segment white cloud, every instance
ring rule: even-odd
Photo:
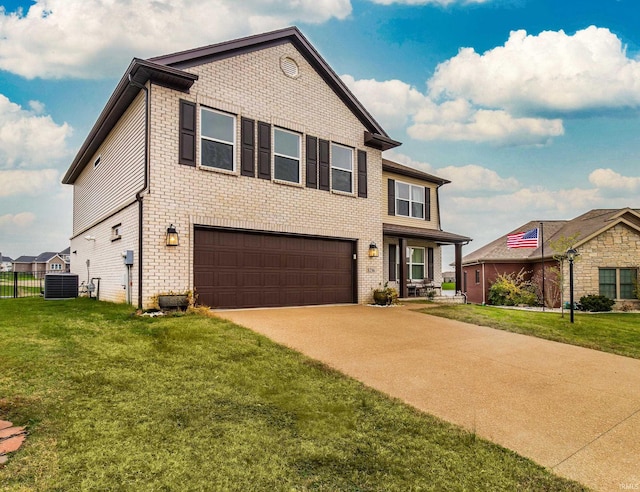
[[[343,19],[351,13],[351,0],[209,0],[205,2],[198,0],[37,0],[26,13],[6,13],[0,6],[0,68],[29,78],[100,77],[119,73],[132,57],[148,57],[214,43],[245,35],[288,26],[295,22],[320,23],[332,18]]]
[[[523,30],[513,31],[504,45],[480,54],[476,53],[473,48],[464,48],[454,57],[438,66],[434,75],[428,83],[431,98],[455,99],[462,98],[480,106],[505,109],[511,112],[564,112],[606,108],[638,107],[640,103],[640,62],[627,57],[625,48],[617,37],[607,29],[592,26],[568,36],[564,31],[546,31],[537,35],[529,35]]]
[[[16,227],[21,228],[26,228],[34,222],[36,217],[33,213],[29,212],[22,212],[14,215],[7,214],[0,216],[0,229]]]
[[[564,128],[561,120],[535,117],[515,117],[503,110],[480,109],[465,99],[448,100],[438,103],[408,84],[399,80],[377,81],[372,79],[366,80],[355,80],[351,75],[343,75],[342,79],[361,102],[386,129],[399,129],[408,124],[407,132],[410,137],[421,140],[436,140],[490,142],[505,145],[525,145],[544,144],[551,138],[564,134]]]
[[[589,176],[590,183],[599,188],[612,191],[632,193],[640,191],[640,177],[628,177],[620,174],[611,169],[607,168],[608,169],[595,169]]]
[[[488,3],[494,0],[370,0],[374,3],[385,5],[399,4],[410,5],[423,5],[434,4],[442,6],[447,6],[451,4],[457,3],[466,4],[479,4]]]
[[[58,171],[51,169],[46,169],[42,170],[0,170],[0,198],[12,196],[33,196],[48,192],[57,191],[60,184]]]
[[[428,98],[415,88],[404,82],[397,80],[378,81],[371,79],[355,80],[350,74],[340,76],[347,86],[358,98],[369,111],[384,124],[385,128],[403,128],[409,120],[410,116],[429,103]]]
[[[50,116],[41,114],[44,110],[42,103],[31,101],[30,105],[35,110],[26,110],[11,101],[0,93],[0,168],[27,167],[41,167],[68,155],[67,140],[73,131],[67,123],[59,125],[54,122]]]

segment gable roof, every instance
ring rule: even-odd
[[[441,185],[449,183],[451,181],[427,173],[414,168],[403,165],[387,159],[382,159],[383,171],[385,171],[431,182]]]
[[[54,252],[44,252],[37,256],[34,260],[35,263],[45,263],[49,261],[56,256],[58,256],[58,253]]]
[[[62,184],[72,184],[82,171],[108,134],[116,124],[139,92],[139,87],[150,81],[179,91],[188,92],[198,76],[183,70],[201,64],[289,42],[293,44],[323,79],[366,128],[364,140],[366,145],[383,151],[401,145],[401,143],[391,139],[377,122],[351,92],[344,83],[296,27],[290,27],[284,29],[152,58],[148,60],[134,58],[121,79],[92,129],[79,150],[62,180]]]
[[[267,48],[287,43],[292,43],[324,81],[354,114],[367,130],[365,137],[365,144],[384,150],[399,146],[400,142],[390,139],[386,132],[358,100],[297,27],[292,26],[286,28],[202,47],[157,57],[151,58],[151,62],[179,69],[184,69],[218,60]]]
[[[13,259],[7,256],[0,255],[0,262],[13,262]]]
[[[574,248],[579,247],[614,226],[622,223],[640,232],[640,209],[623,208],[625,209],[594,209],[570,220],[542,221],[538,220],[530,221],[513,230],[462,258],[463,265],[478,263],[496,262],[500,263],[539,261],[542,255],[542,247],[534,248],[507,248],[507,235],[522,232],[538,227],[543,224],[544,258],[551,258],[560,252],[552,250],[550,243],[562,238],[577,237]]]
[[[13,262],[16,263],[33,263],[36,257],[34,256],[22,255],[14,260]]]

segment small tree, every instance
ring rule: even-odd
[[[535,288],[531,281],[526,279],[527,272],[521,269],[519,273],[500,274],[491,286],[489,290],[489,304],[509,306],[522,305],[533,306],[538,304],[538,296],[536,295]]]

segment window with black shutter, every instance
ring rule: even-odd
[[[271,179],[271,125],[264,122],[258,122],[258,177],[262,179]]]
[[[196,166],[195,158],[196,152],[196,104],[185,100],[180,100],[179,115],[179,163],[183,165]]]
[[[425,212],[424,215],[426,221],[430,221],[431,219],[431,188],[429,187],[425,187],[425,199],[424,208]]]
[[[255,121],[247,118],[241,118],[241,175],[246,176],[255,177]]]
[[[318,138],[306,135],[306,187],[317,189],[318,187]]]
[[[319,189],[326,191],[330,190],[330,180],[329,176],[330,172],[329,144],[329,141],[323,140],[319,140]]]
[[[235,171],[235,154],[234,150],[236,143],[236,119],[235,115],[230,114],[207,108],[201,107],[200,116],[200,144],[201,148],[200,165],[202,166],[230,171]]]
[[[367,198],[367,155],[366,151],[358,150],[357,155],[357,164],[358,168],[357,172],[358,180],[358,196],[362,198]]]
[[[388,260],[389,276],[389,281],[397,281],[397,246],[394,244],[389,244],[389,256]]]

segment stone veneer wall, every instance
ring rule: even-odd
[[[599,268],[640,268],[640,235],[635,231],[622,224],[619,224],[599,235],[578,248],[579,257],[574,264],[574,298],[576,302],[583,296],[591,294],[599,294]],[[564,262],[565,299],[569,300],[569,269],[568,262]]]
[[[370,240],[382,246],[381,205],[381,152],[364,146],[364,127],[292,45],[288,43],[190,68],[200,76],[188,95],[154,85],[151,91],[151,181],[149,193],[144,196],[144,262],[143,305],[149,305],[154,295],[161,292],[193,289],[193,231],[195,225],[203,225],[358,239],[358,302],[368,302],[372,290],[382,281],[383,257],[369,258],[367,253]],[[355,195],[306,188],[304,161],[302,167],[301,185],[287,184],[239,175],[239,153],[236,146],[236,173],[179,165],[178,158],[179,99],[186,99],[207,107],[235,114],[238,119],[235,142],[240,142],[240,120],[242,116],[294,131],[302,134],[302,158],[305,154],[304,139],[306,134],[366,151],[368,162],[368,198],[359,198]],[[287,55],[298,63],[300,74],[296,79],[286,76],[280,68],[280,59]],[[165,231],[173,223],[180,234],[180,246],[172,248],[165,246]],[[354,175],[354,191],[358,182]]]

